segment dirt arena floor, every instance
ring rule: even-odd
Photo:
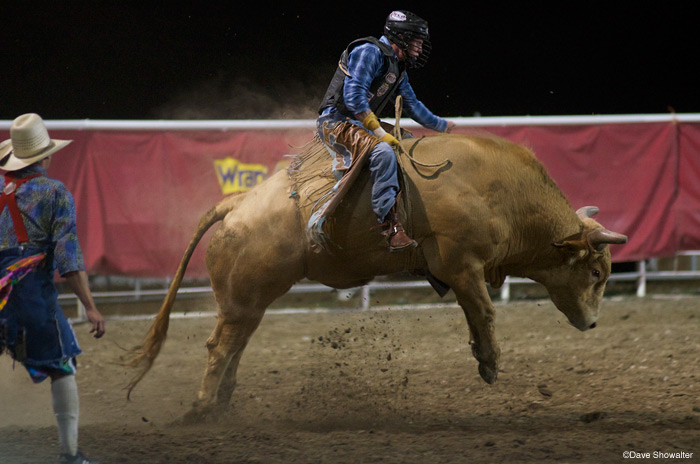
[[[86,325],[75,326],[84,354],[79,357],[78,383],[81,394],[81,447],[87,455],[106,463],[511,463],[608,463],[631,461],[654,462],[700,462],[700,295],[688,296],[607,298],[597,328],[582,334],[570,326],[549,300],[530,300],[497,305],[497,331],[502,350],[502,370],[496,385],[488,386],[479,377],[468,344],[467,326],[461,310],[452,305],[428,309],[340,310],[295,314],[270,310],[249,345],[239,368],[239,385],[229,408],[204,423],[188,424],[181,421],[195,395],[205,363],[205,341],[214,325],[213,315],[198,316],[197,311],[213,311],[209,303],[188,301],[189,317],[172,319],[167,343],[155,365],[127,402],[124,388],[131,373],[117,364],[124,348],[139,342],[150,324],[148,320],[108,319],[108,333],[101,341],[90,338]],[[0,458],[2,464],[55,462],[59,452],[51,406],[49,383],[33,385],[23,368],[2,355],[0,362]]]

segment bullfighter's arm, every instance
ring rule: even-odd
[[[76,295],[84,306],[88,320],[92,325],[92,329],[89,333],[94,333],[95,338],[99,338],[103,336],[105,332],[105,320],[97,308],[90,291],[86,271],[73,271],[63,275],[71,289]]]

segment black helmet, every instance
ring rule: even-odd
[[[428,23],[418,16],[410,12],[401,10],[390,12],[385,24],[384,31],[385,36],[394,44],[398,46],[404,53],[408,67],[415,68],[420,68],[424,66],[429,56],[431,49],[429,38]],[[422,48],[418,56],[414,57],[409,54],[409,47],[412,40],[417,38],[423,40]]]

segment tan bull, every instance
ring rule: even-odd
[[[209,353],[203,380],[192,413],[199,414],[216,405],[227,404],[235,386],[237,367],[247,343],[259,324],[268,305],[305,277],[338,289],[363,285],[376,276],[408,271],[427,273],[452,289],[468,320],[471,344],[481,377],[490,384],[496,380],[500,353],[495,337],[494,310],[485,282],[499,288],[507,275],[531,278],[545,286],[557,308],[565,314],[573,326],[583,331],[595,327],[603,292],[611,270],[609,243],[625,243],[626,236],[608,231],[591,218],[598,208],[588,207],[575,211],[530,150],[516,144],[491,136],[442,135],[404,141],[401,162],[405,170],[404,193],[406,200],[402,215],[410,235],[418,241],[420,247],[401,253],[389,253],[371,210],[369,176],[364,170],[326,224],[330,243],[327,249],[312,245],[305,230],[312,207],[328,184],[328,155],[318,142],[311,147],[295,176],[281,171],[247,193],[228,197],[204,215],[186,251],[167,296],[133,363],[141,369],[128,387],[129,393],[149,370],[166,337],[170,312],[189,259],[202,236],[215,222],[224,221],[212,236],[205,259],[218,306],[218,323],[206,343]]]

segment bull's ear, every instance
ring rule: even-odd
[[[590,253],[590,248],[587,242],[581,238],[575,239],[566,239],[552,244],[559,253],[561,259],[569,265],[572,265],[580,260],[585,259]]]
[[[570,239],[568,240],[564,240],[557,242],[553,243],[553,247],[572,252],[577,252],[580,250],[587,248],[588,245],[587,242],[582,239]]]

